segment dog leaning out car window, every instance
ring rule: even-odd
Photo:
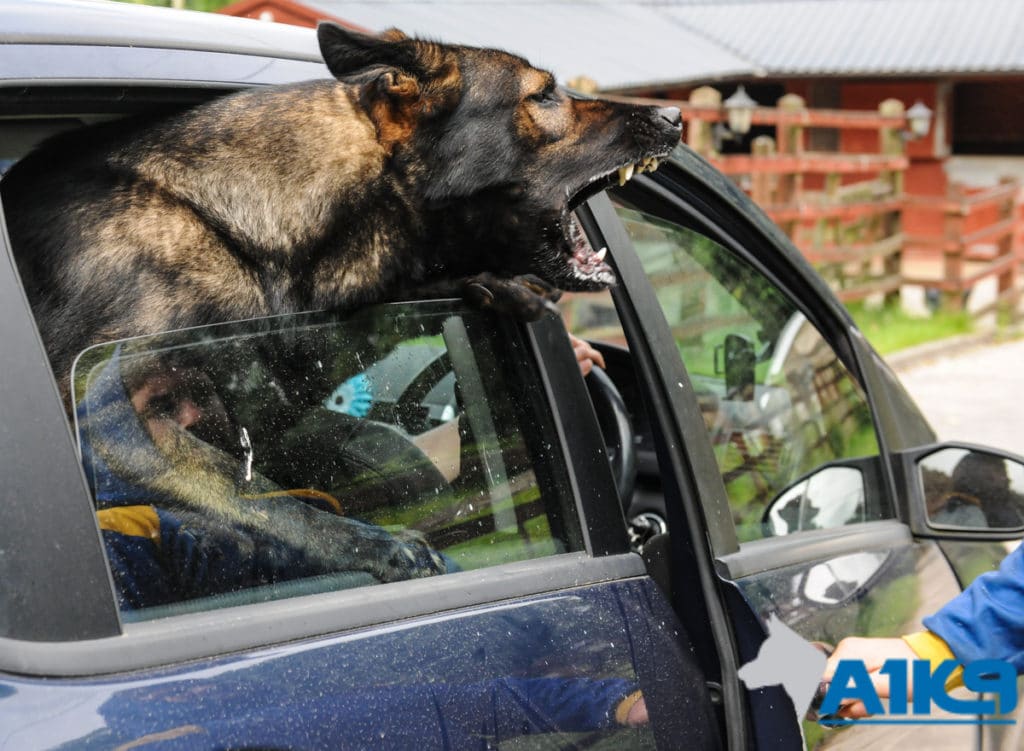
[[[527,366],[519,345],[491,348],[496,337],[494,317],[442,301],[379,306],[343,319],[325,314],[304,314],[200,328],[104,344],[85,351],[74,365],[75,418],[83,462],[123,612],[137,618],[434,575],[582,549],[566,481],[555,470],[554,447],[532,439],[551,431],[544,414],[515,379]]]

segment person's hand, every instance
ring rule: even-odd
[[[585,378],[590,372],[595,364],[603,369],[605,368],[605,362],[602,354],[587,342],[577,337],[570,333],[569,337],[575,356],[580,368],[581,373]]]
[[[840,642],[828,660],[822,680],[830,683],[840,660],[862,660],[880,699],[890,697],[889,677],[879,672],[886,660],[895,659],[915,660],[919,657],[902,638],[872,638],[850,637]],[[863,703],[858,700],[841,706],[838,713],[840,717],[851,719],[868,717],[868,713]],[[913,695],[912,675],[908,675],[907,698],[911,699]]]
[[[649,721],[648,711],[647,711],[645,699],[642,697],[630,708],[626,718],[626,726],[633,728],[641,727],[647,725]]]

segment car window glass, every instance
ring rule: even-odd
[[[654,288],[696,392],[705,424],[731,504],[739,538],[745,541],[768,535],[837,526],[891,516],[877,491],[878,445],[869,407],[862,390],[821,334],[786,296],[757,270],[705,235],[635,208],[618,199],[617,210]],[[615,341],[621,337],[609,297],[590,296],[573,298],[567,321],[578,335]]]
[[[380,306],[345,319],[313,314],[199,328],[113,343],[89,349],[75,362],[74,387],[79,447],[122,608],[139,617],[436,575],[582,549],[580,533],[557,447],[537,438],[553,433],[530,381],[533,373],[520,341],[498,332],[493,318],[443,302]]]

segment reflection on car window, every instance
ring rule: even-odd
[[[141,617],[429,576],[581,549],[580,533],[555,448],[536,438],[553,433],[527,382],[531,368],[518,341],[500,337],[492,319],[442,302],[381,306],[341,321],[324,315],[303,315],[200,328],[108,344],[85,351],[76,363],[74,379],[77,426],[83,462],[123,610]]]
[[[878,506],[878,497],[868,497],[842,472],[821,473],[814,481],[801,483],[815,493],[796,493],[798,513],[775,525],[763,524],[769,504],[824,465],[841,460],[877,456],[878,445],[869,407],[861,389],[820,333],[770,281],[717,243],[691,230],[621,204],[617,209],[653,285],[693,384],[728,494],[741,542],[763,536],[853,523],[891,515]]]

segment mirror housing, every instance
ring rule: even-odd
[[[904,505],[902,517],[908,521],[913,533],[923,537],[1000,541],[1020,539],[1024,534],[1024,458],[1005,451],[967,443],[945,442],[900,452],[896,464],[899,502]]]

